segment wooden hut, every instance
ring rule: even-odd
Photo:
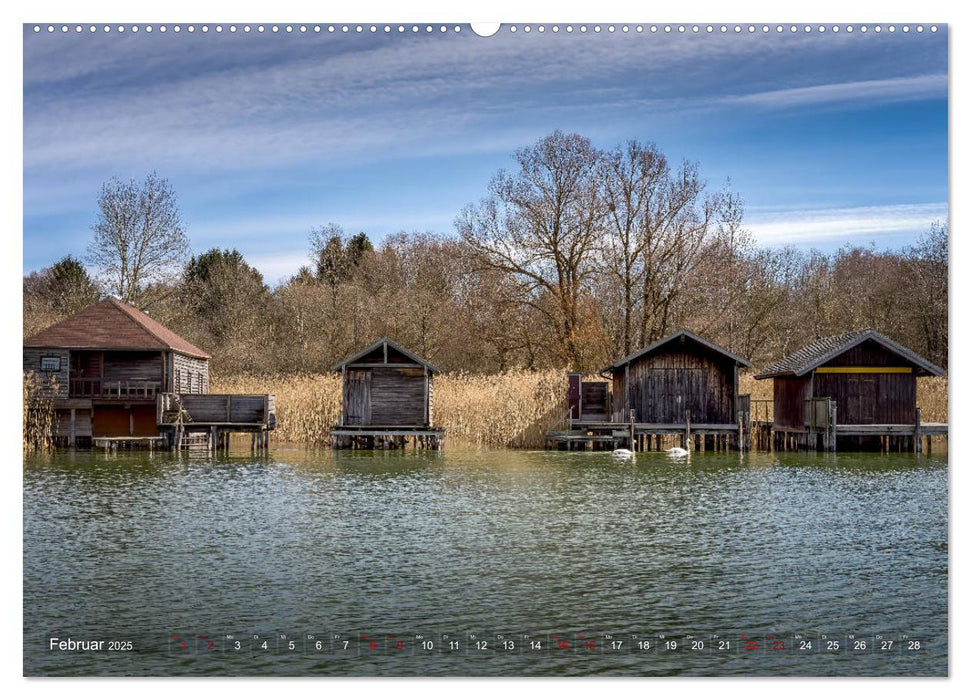
[[[943,370],[911,350],[873,330],[864,329],[819,339],[760,372],[755,379],[773,379],[773,427],[778,447],[836,448],[837,438],[851,438],[859,445],[875,440],[888,449],[900,436],[919,451],[921,437],[948,432],[945,424],[922,424],[916,398],[917,376],[944,376]]]
[[[752,367],[749,361],[687,330],[680,330],[614,363],[601,372],[610,382],[585,382],[571,374],[569,386],[570,422],[568,431],[552,431],[547,436],[547,445],[551,447],[590,445],[604,447],[631,446],[638,449],[660,444],[662,435],[678,435],[684,447],[725,446],[744,447],[748,428],[748,395],[738,394],[738,371],[740,367]]]
[[[91,442],[109,444],[140,442],[151,446],[175,435],[175,422],[166,422],[178,406],[178,423],[191,423],[195,432],[208,431],[207,444],[215,423],[223,430],[244,422],[238,416],[244,412],[247,425],[264,432],[273,428],[272,397],[213,396],[209,392],[209,355],[136,308],[111,297],[90,306],[26,339],[23,344],[23,369],[40,378],[40,394],[53,402],[57,440],[72,445]]]
[[[416,446],[439,448],[442,444],[444,431],[433,424],[434,375],[439,371],[427,361],[387,338],[381,338],[332,368],[342,374],[342,411],[339,424],[330,430],[334,448],[363,447],[403,447],[411,438]]]

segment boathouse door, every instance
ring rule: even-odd
[[[344,425],[368,425],[371,421],[371,382],[372,372],[368,370],[347,370],[344,385],[344,406],[345,412]]]

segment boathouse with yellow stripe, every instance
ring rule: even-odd
[[[797,432],[809,431],[814,421],[813,410],[815,400],[827,398],[834,404],[837,432],[851,434],[839,426],[914,425],[917,413],[916,378],[920,376],[944,376],[944,370],[886,336],[871,329],[862,329],[818,340],[800,349],[756,375],[756,379],[772,379],[774,383],[773,397],[774,429]]]

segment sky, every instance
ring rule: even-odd
[[[194,252],[235,247],[274,284],[308,263],[308,233],[332,221],[351,233],[365,231],[375,241],[397,231],[429,231],[453,235],[461,208],[482,198],[495,171],[514,168],[513,153],[557,129],[578,132],[605,149],[632,139],[655,143],[673,161],[694,160],[712,190],[730,183],[745,205],[745,224],[760,245],[814,247],[828,252],[850,243],[895,248],[911,244],[935,222],[948,216],[947,30],[939,30],[855,31],[760,31],[679,31],[592,30],[587,32],[503,26],[494,37],[477,37],[467,25],[432,31],[354,31],[264,31],[202,31],[144,30],[82,32],[24,28],[24,272],[40,269],[69,253],[85,258],[101,184],[112,177],[141,179],[152,170],[172,182]]]

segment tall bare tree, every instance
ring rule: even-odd
[[[170,183],[152,171],[140,185],[133,180],[123,181],[115,177],[104,184],[98,201],[99,215],[93,227],[94,238],[89,247],[89,260],[100,269],[109,291],[125,302],[147,306],[157,299],[161,283],[177,276],[189,252],[189,244],[174,191]]]
[[[483,264],[514,276],[527,295],[524,301],[545,317],[558,342],[563,360],[579,370],[585,368],[585,350],[580,341],[581,303],[589,278],[596,272],[594,254],[598,246],[604,209],[597,171],[600,154],[584,136],[556,131],[532,146],[515,152],[519,170],[512,173],[500,171],[490,183],[490,196],[477,206],[468,207],[458,219],[457,226],[462,238],[479,256]]]

